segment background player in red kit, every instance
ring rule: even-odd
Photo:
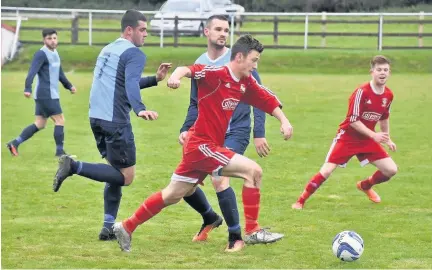
[[[183,157],[172,176],[169,185],[161,191],[149,196],[131,217],[114,225],[114,231],[122,251],[130,251],[131,235],[138,226],[154,216],[167,206],[179,202],[183,197],[188,196],[194,192],[198,183],[202,182],[207,175],[243,178],[244,182],[242,193],[245,217],[246,228],[245,242],[250,244],[274,242],[282,238],[283,234],[269,232],[258,225],[258,217],[260,205],[260,187],[262,175],[262,169],[256,162],[223,147],[225,135],[232,115],[238,103],[242,101],[260,109],[276,117],[281,123],[280,130],[285,140],[289,139],[292,134],[292,126],[280,108],[281,104],[274,94],[259,84],[251,75],[252,71],[256,69],[260,54],[263,50],[262,44],[250,35],[241,36],[233,46],[230,62],[225,66],[219,67],[196,64],[189,67],[180,67],[175,70],[168,81],[168,86],[175,89],[180,86],[180,78],[185,77],[191,77],[197,80],[198,88],[198,116],[196,121],[189,131],[183,146]],[[235,235],[229,235],[227,251],[231,252],[241,250],[245,243],[240,239],[234,239]]]
[[[336,169],[338,165],[344,167],[351,157],[355,155],[359,160],[362,166],[371,163],[379,169],[373,175],[366,179],[357,183],[357,188],[365,193],[371,201],[378,203],[382,200],[377,193],[372,189],[372,186],[387,181],[397,173],[397,166],[380,144],[386,144],[390,150],[395,151],[397,147],[390,138],[389,131],[389,111],[393,98],[393,94],[391,90],[385,86],[387,80],[390,75],[390,62],[385,56],[375,56],[371,61],[371,67],[370,72],[373,79],[369,82],[365,83],[355,90],[349,100],[349,106],[347,115],[345,119],[340,125],[336,138],[334,139],[327,156],[324,164],[316,175],[313,176],[306,186],[305,189],[292,208],[297,209],[302,209],[306,201],[332,173]],[[375,132],[375,127],[378,122],[381,132]]]

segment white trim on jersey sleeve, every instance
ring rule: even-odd
[[[357,91],[354,102],[353,111],[353,112],[350,118],[350,122],[354,122],[357,121],[359,116],[360,116],[360,102],[361,104],[363,90],[360,87]]]

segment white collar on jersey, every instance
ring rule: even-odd
[[[240,79],[236,77],[231,69],[228,65],[225,65],[228,69],[232,78],[234,81],[239,82],[240,80]]]
[[[215,63],[221,59],[230,52],[230,49],[226,47],[225,47],[226,49],[224,53],[222,55],[215,59],[214,60],[210,58],[208,52],[205,53],[205,55],[207,58],[209,62],[214,63]]]
[[[372,80],[371,79],[370,84],[371,88],[373,92],[377,95],[381,95],[384,94],[385,90],[385,86],[384,85],[382,91],[380,91],[377,89],[375,87]]]

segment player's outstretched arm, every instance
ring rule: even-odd
[[[181,78],[186,77],[190,78],[192,74],[192,72],[189,67],[183,66],[181,67],[177,67],[171,75],[169,79],[168,78],[167,86],[173,89],[176,89],[180,87],[180,82]]]
[[[280,108],[281,107],[277,107],[273,110],[272,114],[274,117],[278,119],[281,124],[280,130],[284,138],[284,140],[287,140],[291,138],[293,133],[293,128],[288,119]]]
[[[389,139],[389,137],[388,133],[382,132],[375,132],[371,130],[362,123],[362,122],[358,120],[356,121],[351,123],[350,126],[354,129],[361,134],[370,138],[371,138],[378,143],[387,143]]]

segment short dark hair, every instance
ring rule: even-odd
[[[213,15],[209,17],[206,21],[206,27],[209,27],[212,22],[217,19],[217,20],[226,21],[228,22],[228,17],[224,15]]]
[[[123,16],[121,22],[121,28],[122,32],[129,26],[133,28],[137,27],[139,23],[138,22],[138,21],[142,21],[146,22],[147,20],[147,18],[140,12],[136,10],[127,10]]]
[[[370,62],[371,69],[372,69],[376,66],[374,65],[381,64],[389,64],[390,66],[391,62],[387,57],[386,57],[382,55],[378,55],[374,56]]]
[[[236,41],[231,50],[231,55],[230,59],[231,61],[235,59],[235,58],[238,53],[242,53],[245,57],[246,56],[251,52],[249,51],[255,50],[259,52],[260,54],[264,50],[264,46],[256,39],[252,37],[253,36],[249,34],[241,36],[237,41]]]
[[[42,35],[44,39],[45,37],[53,34],[57,34],[56,30],[51,28],[47,28],[42,30]]]

